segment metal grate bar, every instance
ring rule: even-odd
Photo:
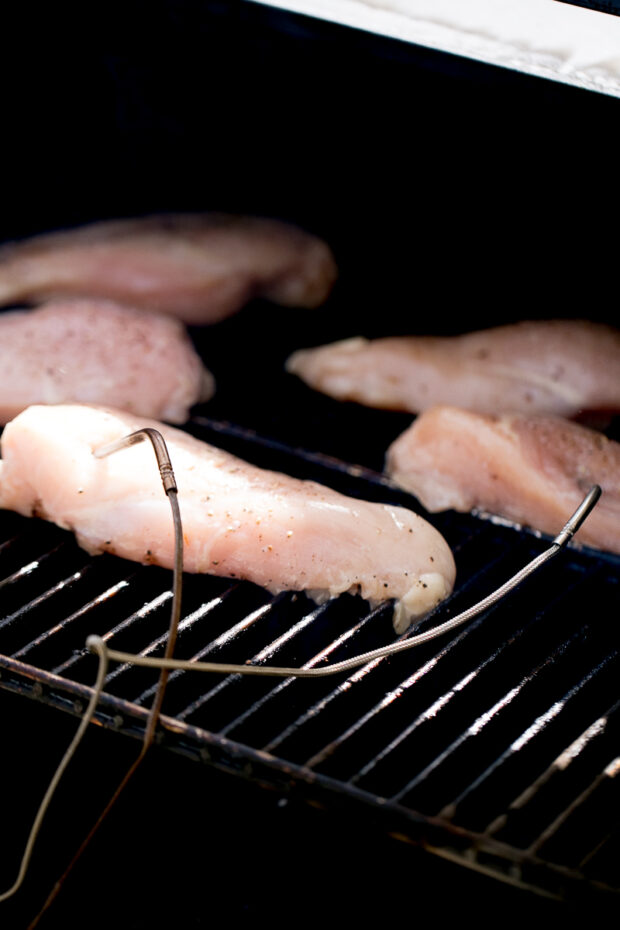
[[[505,830],[507,825],[534,804],[548,806],[551,791],[556,795],[561,793],[561,787],[555,783],[573,772],[576,765],[588,766],[587,777],[589,782],[592,769],[588,764],[586,756],[602,751],[598,745],[609,730],[610,722],[618,718],[620,711],[620,701],[618,701],[585,729],[569,746],[564,749],[550,765],[507,806],[506,811],[493,820],[485,829],[485,834],[491,836]]]
[[[33,649],[42,645],[48,641],[51,637],[67,628],[71,623],[85,615],[98,606],[107,601],[124,588],[128,587],[129,583],[127,580],[121,580],[94,598],[82,607],[52,627],[46,630],[13,654],[14,658],[23,658]]]
[[[38,569],[44,561],[62,549],[67,544],[60,544],[53,549],[39,556],[35,559],[22,566],[17,570],[8,576],[0,580],[0,588],[10,585],[20,580]]]
[[[306,711],[268,741],[264,747],[266,751],[273,751],[301,730],[305,724],[311,721],[315,723],[320,715],[337,699],[347,696],[350,701],[355,699],[352,695],[351,688],[365,679],[369,671],[376,668],[387,660],[381,658],[358,670],[315,703],[308,707]],[[460,589],[458,595],[443,603],[414,628],[409,631],[404,638],[441,622],[442,617],[448,614],[458,612],[454,605],[458,601],[466,601],[471,588],[483,582],[490,570],[488,562],[483,568],[478,570]],[[310,767],[320,764],[330,754],[367,722],[375,712],[385,709],[391,702],[389,694],[372,711],[360,717],[357,710],[355,722],[339,737],[310,758],[305,764]],[[492,562],[492,566],[495,570],[505,559],[505,554],[499,554]],[[401,693],[410,685],[402,682],[393,694]],[[473,630],[482,622],[482,618],[478,618],[470,625]],[[462,631],[451,643],[460,642],[463,635]],[[420,674],[416,672],[409,683],[419,680]],[[246,721],[251,711],[242,716]],[[448,651],[453,647],[449,644]]]
[[[179,641],[182,641],[182,634],[193,627],[196,623],[224,602],[226,593],[207,602],[206,602],[179,623],[178,633]],[[147,655],[151,654],[165,645],[167,638],[167,633],[158,638],[142,651],[140,655]],[[156,693],[157,685],[155,684],[145,690],[132,701],[138,706]],[[200,655],[193,656],[190,660],[197,661],[213,649],[217,648],[215,640],[202,650]],[[177,670],[169,675],[168,682],[168,689],[173,682],[184,674],[183,670]],[[223,642],[227,641],[227,633],[222,637],[217,637]],[[249,618],[245,618],[247,627],[253,620]],[[236,589],[238,585],[233,585],[228,591]],[[123,670],[129,666],[122,666]]]
[[[564,812],[543,830],[543,835],[535,838],[532,846],[536,848],[534,855],[578,870],[585,876],[595,881],[603,880],[611,883],[620,889],[620,868],[617,852],[619,836],[618,832],[620,803],[619,792],[620,787],[615,776],[620,768],[616,745],[612,750],[612,759],[573,800]]]
[[[562,714],[571,713],[573,703],[583,690],[597,678],[618,655],[619,651],[615,650],[604,658],[598,666],[587,674],[560,699],[535,719],[531,725],[502,753],[498,756],[488,768],[483,772],[454,799],[441,810],[439,815],[448,819],[455,819],[459,807],[472,793],[480,788],[496,771],[535,739],[548,738],[548,728],[555,723]]]
[[[123,620],[110,630],[106,632],[102,635],[103,640],[107,642],[114,636],[126,629],[137,621],[142,619],[152,613],[167,601],[171,599],[172,595],[170,591],[166,590],[145,604],[139,609]],[[79,663],[86,658],[91,659],[92,657],[87,649],[83,648],[68,659],[52,670],[54,674],[60,674]]]
[[[319,606],[290,627],[287,631],[266,646],[248,660],[248,664],[261,664],[274,657],[283,646],[302,633],[324,610],[324,606]],[[232,684],[241,680],[243,676],[238,674],[228,676],[202,695],[183,710],[176,715],[178,719],[185,720],[201,708],[210,700]],[[277,600],[281,599],[282,595],[279,595],[270,606],[274,606]]]
[[[386,710],[410,688],[418,683],[428,674],[438,672],[440,662],[465,642],[472,633],[480,628],[499,607],[496,606],[475,620],[446,644],[443,648],[382,698],[381,701],[360,717],[336,739],[305,763],[310,769],[319,765],[370,722],[374,722],[379,714]],[[440,710],[444,707],[504,651],[523,631],[523,627],[517,634],[502,643],[498,649],[480,662],[474,669],[466,672],[460,680],[450,689],[442,694],[407,726],[383,750],[377,754],[349,779],[350,784],[356,784],[405,740],[422,724],[431,719],[435,719]]]
[[[188,661],[197,662],[205,659],[208,655],[229,643],[240,633],[247,629],[269,611],[271,605],[267,604],[262,606],[245,617],[231,628],[226,630],[196,653],[192,655]],[[153,685],[147,689],[136,699],[136,703],[140,704],[155,694],[157,686]],[[170,673],[168,686],[169,690],[172,683],[188,673],[182,669],[177,669]],[[205,605],[212,609],[218,605],[218,599]],[[207,612],[200,608],[194,613],[202,615]]]
[[[259,710],[266,706],[269,701],[281,695],[283,691],[295,682],[297,678],[291,677],[279,682],[271,691],[264,695],[251,706],[227,725],[219,730],[223,735],[227,736],[253,716]],[[347,630],[303,665],[303,669],[316,667],[320,662],[329,658],[343,645],[358,633],[383,608],[379,607],[369,613],[357,624]],[[263,747],[263,751],[271,751],[278,743],[269,743],[268,746]]]
[[[568,649],[569,645],[574,645],[581,637],[586,628],[585,624],[578,632],[574,633],[570,639],[558,646],[554,651],[532,670],[516,685],[502,694],[500,698],[489,708],[475,719],[466,730],[462,733],[428,765],[407,782],[400,790],[393,794],[392,799],[400,802],[409,793],[428,778],[430,774],[443,764],[459,749],[467,742],[479,736],[488,724],[498,719],[499,714],[513,703],[525,690],[534,681],[547,669]]]
[[[10,549],[10,547],[18,543],[21,538],[20,534],[16,534],[16,535],[8,538],[0,542],[0,554],[2,554],[5,549]]]
[[[535,854],[550,840],[578,809],[584,805],[600,788],[605,782],[614,777],[620,769],[620,758],[615,756],[602,772],[598,773],[588,786],[574,799],[572,803],[545,828],[534,842],[528,847],[528,853]],[[593,855],[596,849],[594,849],[578,863],[581,869]],[[607,834],[605,840],[611,835]]]
[[[264,747],[265,751],[272,752],[293,734],[298,732],[302,726],[326,709],[331,702],[338,697],[347,693],[356,683],[361,681],[383,661],[380,657],[357,669],[353,674],[343,681],[329,694],[313,705],[301,716]],[[359,628],[351,629],[351,634],[357,632]],[[304,764],[309,767],[308,763]]]
[[[364,713],[361,708],[351,725],[307,760],[306,765],[314,769],[342,750],[350,742],[348,754],[354,760],[351,765],[344,755],[337,772],[351,784],[357,784],[381,763],[389,765],[389,756],[401,746],[423,723],[438,728],[442,708],[447,708],[456,693],[461,693],[469,684],[473,684],[482,672],[489,669],[510,648],[514,647],[526,632],[530,635],[534,624],[538,623],[542,615],[537,613],[521,628],[507,635],[502,625],[506,618],[505,604],[499,604],[471,623],[410,676],[382,694],[379,701]],[[403,709],[404,696],[416,684],[415,692],[409,703],[414,720],[406,719]],[[430,702],[417,709],[422,702],[416,699],[425,678],[429,678],[425,690]],[[379,740],[385,735],[388,740],[379,751],[372,753],[373,741]],[[446,684],[446,676],[455,674],[455,683],[449,688]],[[452,613],[453,598],[443,610]],[[379,791],[385,794],[386,787],[375,780]],[[482,656],[478,645],[482,639],[485,651]],[[559,603],[563,595],[553,597],[552,603]],[[521,597],[531,598],[529,590],[521,593]],[[378,716],[382,714],[385,719],[381,724]],[[390,730],[396,735],[389,740]],[[460,697],[459,705],[467,699]],[[368,735],[362,734],[365,726]],[[415,753],[419,752],[419,740]],[[449,657],[450,665],[446,666]]]
[[[406,740],[422,725],[430,720],[435,719],[441,711],[455,696],[463,691],[487,665],[494,661],[508,645],[507,643],[486,659],[475,669],[468,672],[449,690],[443,693],[407,726],[383,749],[370,760],[356,773],[349,780],[351,784],[356,784],[363,780],[378,764],[382,762],[402,743]],[[352,736],[362,728],[366,723],[391,704],[393,700],[431,671],[434,671],[440,661],[454,649],[477,627],[482,623],[484,618],[480,617],[469,628],[463,631],[443,648],[436,656],[432,658],[406,680],[399,684],[398,688],[386,696],[383,701],[362,718],[343,735],[343,740]]]
[[[620,756],[616,756],[605,768],[603,776],[594,788],[589,797],[613,784],[616,790],[613,799],[613,804],[606,807],[611,813],[607,823],[608,831],[579,862],[577,867],[585,872],[595,859],[609,846],[617,845],[617,826],[619,821],[618,810],[618,784],[614,781],[620,772]],[[618,859],[616,855],[613,860],[616,865],[615,873],[618,874]]]
[[[87,573],[90,566],[86,565],[82,569],[63,579],[41,594],[21,606],[15,611],[4,618],[0,622],[0,630],[9,626],[22,617],[30,611],[36,608],[69,586],[82,579]]]
[[[198,619],[206,614],[221,602],[221,598],[216,598],[204,605],[204,610],[195,612],[182,620],[179,624],[178,630],[179,636],[184,632],[191,628]],[[137,654],[141,656],[145,656],[152,655],[165,646],[168,634],[164,633],[151,642]],[[106,677],[106,684],[108,684],[120,676],[127,673],[134,671],[133,665],[123,663],[116,666]],[[133,704],[139,703],[139,700],[134,699],[130,699]],[[160,603],[164,603],[163,599]]]

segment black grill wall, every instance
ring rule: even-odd
[[[329,239],[339,259],[349,312],[361,330],[458,327],[550,312],[606,317],[612,312],[603,296],[614,285],[613,242],[603,234],[604,219],[618,215],[618,193],[614,182],[613,135],[618,106],[612,98],[245,2],[138,0],[132,4],[35,5],[37,29],[32,31],[32,6],[16,6],[4,16],[5,54],[0,65],[5,91],[3,163],[5,183],[0,232],[5,238],[103,217],[173,209],[219,209],[271,214],[295,220]],[[294,322],[322,337],[320,313]],[[336,320],[330,313],[329,331],[351,332],[343,309]]]

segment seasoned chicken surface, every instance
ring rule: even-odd
[[[177,423],[187,420],[191,405],[209,399],[214,390],[214,379],[199,358],[182,323],[169,317],[125,307],[109,301],[77,299],[51,302],[37,309],[0,313],[0,423],[6,423],[26,407],[35,403],[56,404],[71,401],[106,404],[139,414]]]
[[[261,296],[287,306],[315,307],[325,300],[337,275],[332,253],[322,240],[296,227],[277,220],[218,214],[167,214],[141,218],[104,221],[71,230],[43,234],[0,247],[0,304],[36,303],[48,298],[74,296],[108,298],[144,309],[170,313],[191,324],[213,323],[232,314],[252,297]]]
[[[603,493],[598,504],[579,531],[578,541],[620,554],[620,444],[595,431],[561,418],[518,415],[491,416],[445,406],[426,410],[388,449],[385,469],[400,486],[412,492],[431,513],[451,508],[464,513],[476,508],[556,536],[593,484],[600,485]]]
[[[174,428],[109,409],[78,405],[32,406],[6,425],[1,441],[0,506],[28,516],[39,515],[75,532],[78,541],[90,554],[106,551],[138,562],[173,566],[174,540],[169,504],[164,493],[153,452],[148,442],[132,446],[98,460],[92,450],[148,425],[159,429],[166,439],[179,490],[179,501],[183,524],[186,570],[251,580],[274,593],[286,590],[304,590],[317,601],[351,591],[375,604],[395,598],[395,629],[404,630],[411,619],[424,614],[452,591],[456,570],[450,549],[440,533],[419,516],[403,508],[349,498],[316,483],[262,470]]]
[[[524,413],[545,413],[573,417],[584,411],[620,411],[620,331],[605,325],[586,321],[549,320],[523,322],[451,337],[425,336],[398,337],[369,340],[360,337],[312,349],[299,350],[288,359],[287,368],[311,386],[338,399],[354,401],[371,406],[417,413],[435,405],[446,404],[487,413],[500,413],[509,410]]]

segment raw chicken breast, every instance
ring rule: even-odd
[[[140,308],[168,313],[192,324],[212,323],[232,314],[253,296],[262,296],[287,306],[316,307],[326,298],[337,274],[333,257],[326,243],[294,226],[276,220],[211,214],[171,214],[100,222],[72,230],[48,233],[0,247],[0,304],[35,303],[47,298],[72,296],[108,298]]]
[[[90,553],[106,551],[140,562],[172,567],[174,542],[170,510],[150,443],[139,443],[98,460],[91,451],[147,425],[159,429],[166,439],[177,481],[183,526],[186,570],[247,579],[275,593],[284,590],[304,590],[317,601],[351,590],[374,604],[395,598],[395,628],[401,632],[412,619],[425,613],[451,592],[455,575],[454,559],[443,537],[427,522],[407,509],[352,499],[318,484],[259,469],[171,427],[109,409],[72,405],[28,408],[4,428],[0,469],[0,507],[43,517],[75,532],[79,543]]]
[[[35,403],[57,404],[72,401],[107,404],[140,414],[178,423],[186,421],[192,404],[209,399],[214,390],[214,381],[197,354],[182,323],[169,317],[121,306],[108,300],[75,300],[51,302],[38,309],[0,313],[0,423],[5,423],[26,407]]]
[[[598,548],[620,553],[620,444],[595,431],[562,418],[513,414],[499,417],[474,413],[451,407],[437,407],[423,413],[390,447],[387,454],[387,471],[398,485],[414,493],[430,513],[452,508],[459,511],[483,510],[555,536],[591,487],[598,483],[603,492],[599,503],[579,531],[578,540]]]
[[[321,347],[297,351],[289,359],[286,367],[312,387],[341,400],[350,400],[371,406],[408,411],[416,413],[438,404],[452,404],[486,413],[500,413],[508,410],[526,413],[547,413],[572,417],[583,411],[620,411],[620,331],[604,325],[585,321],[551,320],[523,322],[452,337],[427,336],[383,338],[370,341],[360,337]]]

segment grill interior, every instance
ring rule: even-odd
[[[360,815],[442,857],[545,896],[566,900],[619,891],[617,832],[618,629],[612,620],[619,606],[618,557],[572,546],[499,604],[455,634],[390,659],[377,660],[353,672],[319,680],[284,680],[172,673],[166,695],[160,745],[262,784],[340,809],[360,808]],[[100,633],[113,648],[151,655],[162,654],[170,610],[170,573],[137,565],[106,555],[92,559],[76,546],[71,535],[43,522],[3,512],[1,547],[0,686],[75,713],[84,707],[96,662],[83,648],[87,634]],[[177,656],[186,658],[293,665],[343,659],[393,640],[389,606],[370,610],[360,598],[346,595],[317,608],[303,593],[272,596],[249,583],[186,575]],[[376,416],[386,434],[402,420],[321,399],[318,408],[331,407],[331,419],[317,416],[317,397],[299,385],[296,410],[312,446],[312,409],[330,455],[286,443],[273,422],[271,436],[216,416],[221,399],[197,409],[187,429],[257,463],[321,481],[351,495],[401,504],[424,513],[415,499],[393,488],[372,466],[379,453],[378,438],[365,461],[344,461],[331,454],[350,426],[353,413],[369,427]],[[454,551],[458,572],[457,590],[418,629],[439,623],[485,596],[544,548],[549,540],[496,521],[451,513],[431,517]],[[110,671],[97,719],[105,728],[140,738],[156,677],[148,670],[115,665]],[[294,387],[274,361],[263,388]],[[234,325],[219,333],[224,345]]]

